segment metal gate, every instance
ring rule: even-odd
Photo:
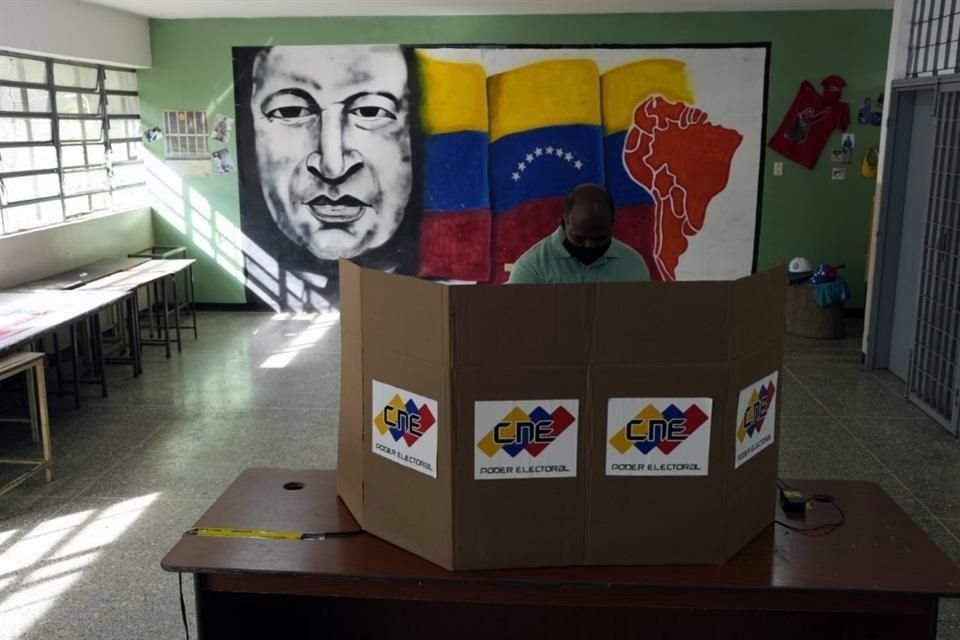
[[[946,89],[941,88],[935,101],[936,134],[921,267],[916,333],[909,371],[908,390],[910,399],[956,436],[960,422],[960,396],[958,392],[958,360],[960,356],[960,188],[960,88],[954,85]]]

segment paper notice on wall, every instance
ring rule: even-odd
[[[372,432],[371,444],[373,453],[433,478],[437,477],[438,426],[437,422],[438,408],[437,401],[372,379]]]
[[[610,398],[607,407],[606,476],[708,476],[712,406],[712,398]]]
[[[229,142],[230,135],[233,128],[233,119],[223,114],[217,114],[215,118],[211,135],[211,139],[225,144]]]
[[[236,170],[236,166],[228,149],[223,149],[213,152],[211,155],[213,164],[218,174],[221,175],[232,173]]]
[[[475,403],[474,418],[475,443],[474,454],[475,462],[474,479],[507,479],[575,477],[577,472],[578,414],[579,402],[575,399],[559,400],[485,401]]]
[[[778,372],[776,371],[741,390],[738,399],[735,454],[735,468],[738,468],[775,442],[775,426],[776,420]]]

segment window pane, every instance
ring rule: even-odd
[[[54,85],[63,86],[92,89],[97,89],[97,69],[93,67],[86,67],[63,64],[54,64]]]
[[[42,61],[20,58],[12,56],[0,55],[0,80],[46,84],[46,65]]]
[[[136,138],[140,138],[140,121],[135,119],[110,119],[109,122],[111,139]]]
[[[136,187],[132,188],[126,188],[117,190],[113,192],[113,204],[112,209],[119,210],[144,206],[145,198],[146,194],[145,187]]]
[[[9,178],[4,178],[3,182],[6,195],[4,202],[12,203],[50,196],[56,196],[60,194],[59,179],[56,174],[46,174],[42,175]]]
[[[93,141],[102,140],[102,121],[98,120],[60,120],[60,139],[66,141],[75,141],[84,140]]]
[[[0,111],[39,112],[50,112],[49,91],[42,89],[30,89],[4,86],[0,86]]]
[[[0,140],[7,142],[45,142],[52,141],[51,119],[37,119],[9,117],[0,117]]]
[[[135,96],[108,95],[108,104],[107,111],[109,114],[128,115],[139,115],[139,99]]]
[[[105,147],[103,143],[97,142],[97,143],[63,146],[62,149],[63,167],[74,167],[94,165],[101,165],[105,163]]]
[[[9,233],[59,223],[64,219],[60,200],[2,209],[2,214],[4,218],[4,231]]]
[[[0,149],[0,173],[46,169],[57,169],[56,149],[52,146],[36,147],[19,147]]]
[[[95,169],[91,170],[71,171],[64,174],[64,189],[65,195],[82,192],[108,189],[109,185],[107,181],[107,173],[106,169]]]
[[[68,217],[98,211],[107,210],[111,208],[110,204],[111,200],[109,192],[94,194],[69,198],[65,198],[65,215]]]
[[[107,90],[128,91],[137,91],[137,78],[135,72],[118,71],[109,69],[105,71],[105,86]]]
[[[118,187],[133,184],[141,183],[145,181],[145,169],[143,164],[135,164],[131,165],[124,165],[113,167],[113,186]]]
[[[143,147],[142,143],[136,142],[131,142],[127,143],[112,143],[113,161],[118,162],[143,159]]]
[[[100,114],[100,99],[97,94],[64,92],[58,91],[56,95],[57,107],[59,113],[69,115],[96,115]]]

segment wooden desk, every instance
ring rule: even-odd
[[[162,245],[154,245],[129,254],[128,257],[144,257],[152,259],[161,259],[186,258],[186,246]]]
[[[56,290],[73,289],[118,272],[126,270],[148,261],[150,257],[124,257],[122,258],[106,258],[79,267],[18,286],[18,290]]]
[[[6,417],[0,418],[0,423],[17,422],[28,422],[33,430],[34,442],[40,444],[42,458],[1,458],[0,464],[27,465],[28,470],[0,485],[0,495],[10,491],[41,471],[45,472],[47,482],[52,482],[52,448],[49,429],[44,368],[44,353],[22,352],[9,354],[0,358],[0,381],[22,373],[26,375],[28,415],[26,419]]]
[[[586,567],[465,572],[449,572],[366,533],[315,540],[288,541],[184,536],[161,562],[165,570],[195,574],[197,616],[200,638],[271,637],[285,627],[313,637],[456,639],[471,638],[679,638],[778,638],[935,638],[938,598],[960,596],[960,571],[876,484],[850,481],[790,481],[807,493],[830,493],[846,514],[846,524],[828,535],[802,535],[773,525],[722,567]],[[312,532],[355,531],[357,525],[335,494],[335,471],[246,470],[197,522],[197,526]],[[831,505],[818,503],[802,525],[808,527],[838,520]],[[283,489],[290,482],[302,483],[302,490]]]
[[[36,291],[0,291],[0,353],[16,350],[37,340],[45,335],[55,333],[58,328],[68,327],[71,333],[73,377],[72,382],[75,405],[79,409],[81,377],[80,373],[77,325],[84,320],[90,320],[94,369],[100,376],[94,381],[101,386],[103,395],[107,396],[107,386],[99,318],[99,312],[123,299],[128,294],[120,291],[40,290]]]
[[[160,315],[163,339],[157,340],[138,338],[138,345],[165,345],[167,358],[171,357],[171,343],[176,342],[178,352],[182,350],[180,316],[180,308],[176,278],[177,274],[192,269],[195,259],[148,260],[125,271],[118,272],[80,287],[80,291],[119,291],[135,293],[139,288],[153,285],[156,290],[155,298],[162,306],[163,310]],[[176,339],[171,339],[169,322],[170,315],[174,316]],[[173,297],[173,306],[168,302],[166,282],[170,281]],[[151,336],[153,311],[151,307]],[[193,322],[195,328],[197,319],[194,315]],[[192,291],[188,290],[188,295],[192,296]],[[139,332],[139,319],[137,321]]]
[[[127,255],[131,257],[146,257],[165,260],[174,259],[187,259],[186,246],[164,245],[155,245]],[[184,280],[183,289],[187,295],[187,300],[179,306],[180,310],[187,308],[191,316],[191,325],[183,325],[182,328],[188,328],[193,330],[194,338],[197,339],[197,322],[196,317],[197,313],[195,297],[195,289],[193,277],[192,264],[184,272]],[[150,304],[150,293],[148,288],[148,304]]]

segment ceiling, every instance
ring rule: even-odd
[[[824,10],[892,8],[894,0],[592,0],[588,2],[581,0],[79,0],[85,2],[106,6],[153,18],[177,19],[182,18],[348,16],[533,14],[617,13],[712,11]]]

